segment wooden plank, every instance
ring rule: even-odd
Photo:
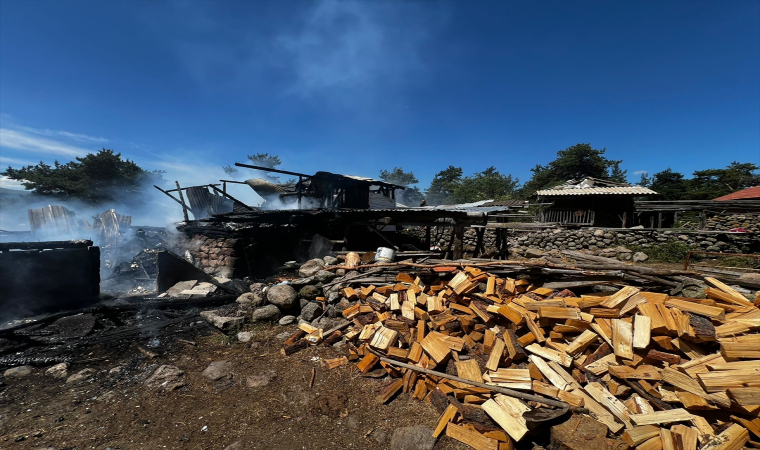
[[[652,413],[638,414],[630,414],[630,419],[636,426],[657,424],[661,424],[677,422],[688,421],[692,420],[693,415],[684,409],[680,408],[662,411],[657,411]]]
[[[549,360],[554,361],[566,367],[570,367],[572,363],[572,358],[566,354],[548,348],[542,347],[537,344],[532,344],[524,348],[528,351],[545,359]]]
[[[581,397],[584,399],[584,406],[589,409],[598,421],[608,427],[608,429],[614,433],[618,433],[624,426],[622,423],[618,422],[612,414],[600,404],[597,402],[585,392],[580,389],[575,389],[572,393]]]
[[[706,443],[702,446],[701,450],[740,450],[749,440],[749,432],[743,427],[737,424],[733,424],[718,435],[713,437]]]
[[[626,286],[606,299],[602,304],[604,307],[613,309],[627,300],[634,295],[639,293],[640,289],[630,286]]]
[[[496,338],[495,342],[486,364],[486,369],[493,371],[497,370],[502,358],[505,348],[505,344],[502,339]]]
[[[445,411],[441,415],[438,422],[437,426],[432,435],[433,437],[438,438],[444,431],[449,423],[453,420],[457,413],[457,408],[453,404],[449,404]]]
[[[630,418],[631,412],[626,406],[604,387],[604,386],[597,382],[593,382],[587,384],[583,389],[593,398],[613,414],[617,419],[625,424],[628,428],[632,427]]]
[[[726,320],[725,312],[724,308],[702,305],[698,303],[681,300],[672,299],[665,302],[665,306],[677,308],[682,311],[686,311],[695,314],[719,320]]]
[[[612,320],[612,328],[613,350],[616,356],[626,359],[633,359],[633,348],[632,344],[633,338],[633,326],[631,323],[617,319]]]
[[[451,423],[450,422],[446,428],[446,435],[471,447],[477,450],[499,450],[498,441],[484,436],[477,432],[462,426]]]
[[[645,425],[627,429],[621,437],[628,445],[634,447],[652,438],[660,435],[660,428],[654,425]]]
[[[714,278],[710,277],[705,277],[705,281],[719,290],[729,295],[735,305],[736,304],[746,306],[750,306],[753,304],[740,293],[734,289],[722,282]]]
[[[586,349],[589,345],[597,340],[598,336],[597,334],[590,330],[584,330],[577,338],[570,343],[566,349],[567,354],[572,356],[576,356]]]
[[[518,399],[501,394],[496,394],[493,398],[485,402],[482,406],[484,411],[496,422],[516,441],[520,441],[528,431],[526,420],[523,417],[523,413],[531,409]]]
[[[544,360],[539,357],[534,355],[530,355],[529,358],[530,360],[547,380],[559,389],[562,390],[566,390],[570,388],[570,386],[561,375],[557,374]]]
[[[472,359],[468,360],[455,362],[455,366],[457,371],[457,375],[461,378],[481,383],[483,383],[483,379],[481,371],[476,360]]]
[[[651,334],[652,323],[650,317],[638,314],[634,316],[633,335],[632,347],[635,349],[644,349],[649,345]]]
[[[728,396],[734,400],[735,402],[744,407],[752,405],[760,405],[760,387],[740,387],[736,388],[729,388],[727,391]],[[756,360],[754,363],[757,364]]]

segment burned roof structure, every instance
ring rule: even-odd
[[[563,184],[550,189],[538,190],[536,194],[540,201],[552,202],[551,206],[543,210],[540,217],[542,222],[557,223],[563,225],[586,226],[619,227],[625,228],[631,225],[634,211],[634,198],[656,194],[656,192],[645,187],[623,183],[619,183],[588,177],[580,181],[570,180]]]

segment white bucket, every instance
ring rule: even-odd
[[[390,248],[384,247],[379,247],[376,252],[375,259],[376,262],[383,262],[385,263],[394,261],[395,255],[395,250]]]

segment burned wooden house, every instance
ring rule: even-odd
[[[634,199],[657,194],[653,191],[645,187],[623,183],[617,183],[588,177],[581,181],[572,180],[551,189],[539,190],[536,194],[540,202],[551,204],[540,212],[540,222],[555,223],[562,225],[579,226],[613,227],[627,228],[633,225],[634,207]]]

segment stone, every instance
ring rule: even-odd
[[[310,276],[312,277],[301,278],[293,280],[290,281],[290,284],[293,288],[297,290],[304,286],[311,284],[316,284],[317,281],[316,281],[314,276]]]
[[[741,275],[738,279],[738,280],[750,283],[756,284],[760,284],[760,274],[754,273],[746,273]]]
[[[311,321],[319,317],[322,313],[322,306],[317,302],[311,302],[302,309],[300,317],[307,321]]]
[[[245,446],[244,448],[242,441],[237,441],[225,447],[224,450],[244,450]]]
[[[45,374],[52,376],[56,378],[67,378],[68,374],[69,363],[64,362],[55,365],[49,368],[45,372]]]
[[[250,293],[245,293],[239,296],[236,300],[237,303],[245,306],[249,306],[256,307],[263,306],[266,302],[265,296],[255,294],[248,292]]]
[[[184,371],[173,365],[162,365],[156,369],[156,370],[144,383],[147,387],[154,388],[164,388],[171,391],[180,388],[186,384],[183,379]]]
[[[326,299],[327,303],[332,304],[333,304],[339,301],[341,297],[339,293],[337,292],[329,292]]]
[[[624,450],[630,448],[621,438],[607,439],[606,436],[608,431],[605,425],[588,416],[574,415],[572,418],[558,425],[551,427],[551,443],[549,447],[555,450],[602,450],[615,449]]]
[[[596,229],[598,230],[594,230],[593,235],[593,236],[598,237],[604,237],[605,231],[601,229]]]
[[[315,286],[311,285],[306,286],[302,287],[298,294],[302,299],[313,300],[317,298],[321,294],[321,290]]]
[[[340,321],[340,319],[332,319],[328,317],[322,316],[315,319],[310,323],[313,327],[320,328],[324,330],[330,329],[336,326],[336,321]]]
[[[238,333],[237,336],[238,341],[246,343],[251,341],[253,336],[253,333],[247,331],[243,331]]]
[[[282,309],[288,309],[293,307],[297,299],[297,294],[294,288],[289,285],[276,285],[269,288],[267,292],[267,298],[270,303]]]
[[[619,259],[625,261],[627,261],[632,259],[632,257],[631,253],[620,253],[618,256]]]
[[[533,259],[536,258],[540,258],[544,256],[544,252],[538,249],[534,248],[527,248],[524,254],[524,257]]]
[[[279,324],[284,326],[292,324],[297,320],[296,316],[290,315],[285,315],[287,316],[283,316],[279,321]]]
[[[299,269],[299,275],[302,277],[310,277],[314,275],[325,267],[325,262],[321,259],[313,259],[308,261],[303,265]]]
[[[329,266],[338,264],[339,260],[335,257],[329,255],[322,258],[325,264],[325,265]]]
[[[428,427],[422,426],[412,426],[408,427],[397,428],[393,433],[390,444],[389,449],[394,450],[432,450],[436,442],[436,438],[432,436],[434,430]]]
[[[81,382],[89,379],[96,373],[94,369],[86,368],[68,377],[66,381],[67,384]]]
[[[224,360],[212,362],[201,374],[201,375],[210,380],[215,381],[229,376],[232,368],[231,362]]]
[[[24,365],[22,366],[14,367],[6,370],[4,373],[4,378],[18,378],[27,376],[31,374],[33,369],[31,365]]]
[[[166,291],[167,296],[172,297],[176,297],[180,296],[183,291],[192,289],[198,284],[198,280],[190,280],[186,281],[182,281],[177,283]]]
[[[331,271],[321,270],[314,275],[314,279],[318,282],[323,283],[327,283],[331,281],[337,277],[337,275]]]
[[[237,317],[221,316],[217,314],[217,310],[212,310],[210,311],[201,311],[200,316],[211,324],[224,331],[235,329],[241,326],[245,322],[245,317]]]
[[[251,320],[255,322],[263,322],[272,321],[279,317],[281,313],[279,308],[272,304],[255,309],[251,315]]]
[[[246,379],[246,386],[250,388],[260,388],[268,385],[277,373],[273,371],[269,371],[261,374],[248,376]]]
[[[633,261],[636,262],[643,262],[649,259],[648,255],[642,252],[635,252],[632,257]]]

